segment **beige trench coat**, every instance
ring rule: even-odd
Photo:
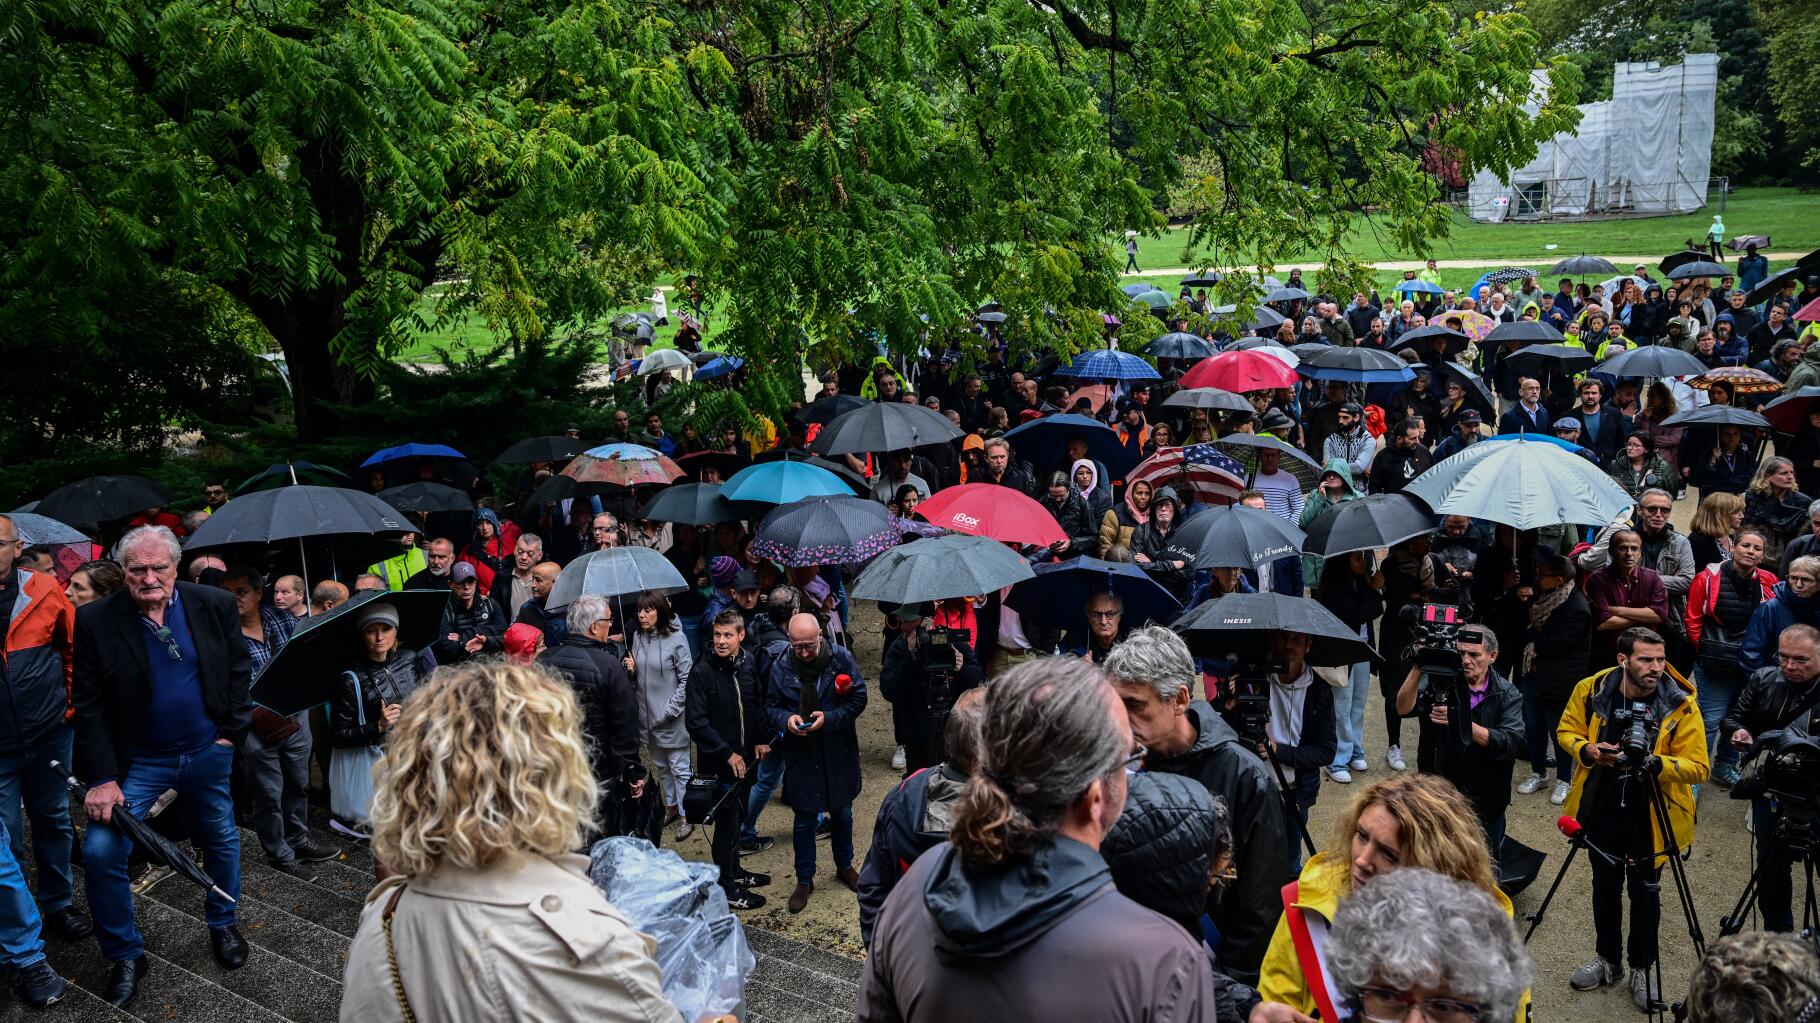
[[[386,880],[369,894],[345,969],[341,1023],[375,1023],[404,1019],[391,980],[381,915],[396,888],[406,886],[393,919],[394,945],[405,992],[419,1023],[481,1023],[489,1021],[620,1023],[679,1023],[680,1013],[664,997],[652,939],[635,931],[585,875],[588,860],[581,856],[523,858],[480,872],[446,868],[418,881]]]

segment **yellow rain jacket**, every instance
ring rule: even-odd
[[[1671,666],[1653,701],[1659,723],[1653,753],[1662,759],[1663,767],[1657,781],[1663,793],[1674,840],[1672,848],[1685,849],[1694,838],[1694,799],[1690,786],[1705,782],[1711,769],[1703,721],[1692,685]],[[1561,718],[1556,737],[1561,747],[1576,759],[1576,770],[1564,813],[1577,819],[1585,785],[1593,772],[1585,769],[1581,751],[1598,740],[1616,698],[1621,669],[1612,667],[1578,682]],[[1651,815],[1654,849],[1667,850],[1661,822]],[[1655,858],[1657,867],[1666,863],[1665,852]]]

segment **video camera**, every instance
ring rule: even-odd
[[[1422,676],[1414,711],[1417,720],[1425,722],[1436,707],[1446,707],[1448,715],[1448,732],[1461,748],[1471,742],[1470,697],[1457,643],[1463,622],[1458,607],[1442,604],[1407,605],[1398,614],[1411,628],[1412,641],[1403,656],[1415,664]]]
[[[1267,657],[1260,649],[1229,654],[1227,659],[1230,667],[1227,688],[1234,705],[1223,713],[1241,740],[1253,748],[1262,747],[1268,740],[1268,726],[1271,716],[1268,674],[1288,672],[1287,659]]]
[[[1768,796],[1776,819],[1772,835],[1794,852],[1804,854],[1820,852],[1820,740],[1793,727],[1763,732],[1742,759],[1746,766],[1762,754],[1754,771],[1734,785],[1732,798],[1744,799]]]
[[[1657,725],[1648,704],[1640,701],[1633,701],[1616,709],[1613,715],[1614,721],[1624,727],[1619,742],[1619,768],[1624,769],[1640,768],[1652,753]]]

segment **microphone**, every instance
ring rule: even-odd
[[[1563,836],[1571,840],[1577,839],[1583,829],[1581,823],[1574,817],[1567,815],[1563,815],[1557,818],[1557,827]]]

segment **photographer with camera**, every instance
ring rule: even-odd
[[[1731,710],[1718,726],[1722,736],[1734,750],[1747,751],[1766,732],[1787,728],[1812,735],[1812,711],[1820,701],[1820,689],[1813,684],[1820,675],[1820,631],[1809,625],[1795,624],[1783,630],[1778,640],[1777,665],[1760,669],[1751,675]],[[1793,931],[1791,868],[1794,856],[1786,835],[1777,835],[1776,822],[1777,812],[1767,791],[1751,798],[1759,881],[1758,903],[1766,930]]]
[[[898,631],[885,650],[879,684],[884,697],[892,703],[894,719],[905,749],[907,774],[933,766],[944,760],[936,741],[957,695],[982,683],[985,676],[963,631],[931,626],[932,606],[926,603],[900,606],[892,612]]]
[[[1330,764],[1338,745],[1332,687],[1316,676],[1305,659],[1313,641],[1305,634],[1278,631],[1272,635],[1270,669],[1266,674],[1267,712],[1259,722],[1244,695],[1245,672],[1238,670],[1222,693],[1221,711],[1243,741],[1251,743],[1260,757],[1275,762],[1293,795],[1293,817],[1290,801],[1285,800],[1285,829],[1291,836],[1304,830],[1310,809],[1318,797],[1322,770]],[[1300,864],[1300,850],[1291,844],[1295,864]]]
[[[1634,626],[1617,636],[1616,666],[1579,681],[1557,728],[1557,743],[1579,762],[1565,810],[1581,824],[1581,836],[1592,852],[1592,897],[1597,957],[1575,971],[1569,984],[1576,990],[1591,990],[1617,981],[1623,942],[1621,911],[1625,888],[1630,896],[1629,977],[1633,1002],[1646,1011],[1659,992],[1652,990],[1648,970],[1656,961],[1660,903],[1658,882],[1662,865],[1693,841],[1693,785],[1705,780],[1709,766],[1702,719],[1694,699],[1668,670],[1665,641],[1654,629]]]
[[[1475,625],[1426,635],[1418,631],[1415,658],[1398,693],[1397,712],[1419,720],[1418,770],[1446,778],[1467,795],[1484,830],[1489,854],[1496,862],[1502,847],[1515,760],[1525,743],[1521,693],[1493,667],[1500,648],[1495,632]],[[1467,725],[1463,730],[1455,726],[1455,715],[1463,715]]]

